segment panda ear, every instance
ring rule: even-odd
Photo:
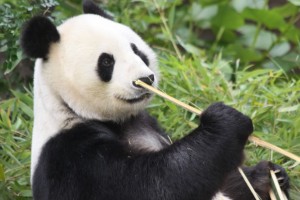
[[[59,33],[55,25],[47,18],[43,16],[35,16],[24,25],[23,30],[21,36],[21,46],[25,54],[31,57],[36,58],[47,58],[47,56],[49,52],[50,45],[55,42],[59,41],[60,37]]]
[[[113,17],[108,14],[92,1],[90,0],[84,0],[83,3],[83,12],[86,14],[94,14],[99,15],[103,17],[108,19],[113,20]]]

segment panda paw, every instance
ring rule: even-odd
[[[289,193],[288,193],[290,185],[289,182],[289,178],[285,170],[280,166],[268,161],[260,161],[257,165],[249,167],[242,167],[243,171],[250,182],[252,186],[262,200],[270,200],[269,192],[272,187],[272,180],[270,176],[270,170],[274,170],[282,190],[285,194],[289,200]],[[234,170],[229,174],[221,191],[229,197],[234,200],[246,200],[253,199],[253,195],[238,170]]]
[[[253,128],[252,121],[249,117],[245,115],[233,108],[224,104],[219,102],[220,103],[215,103],[210,106],[205,110],[201,116],[201,125],[204,129],[211,130],[219,130],[218,133],[226,135],[226,137],[230,137],[230,135],[235,134],[237,135],[241,142],[245,143],[249,135],[253,132]]]
[[[282,190],[289,199],[289,194],[288,192],[290,187],[289,178],[284,168],[271,162],[266,161],[262,161],[252,168],[254,169],[253,170],[251,174],[252,178],[253,181],[250,181],[254,184],[254,188],[259,190],[265,188],[264,194],[265,193],[269,194],[268,193],[271,187],[271,183],[270,170],[273,170],[275,173],[278,181]]]
[[[284,168],[280,166],[273,163],[269,162],[270,169],[274,171],[278,181],[281,188],[285,193],[286,194],[288,194],[288,191],[290,187],[289,178]]]

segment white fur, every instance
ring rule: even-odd
[[[213,198],[212,200],[233,200],[225,196],[222,192],[218,192]]]
[[[144,129],[134,130],[134,132],[133,133],[129,133],[127,137],[126,138],[128,144],[133,150],[147,152],[155,152],[160,150],[164,148],[163,144],[168,145],[170,145],[170,141],[155,132],[152,131],[154,130],[147,130],[146,128]]]
[[[131,83],[139,78],[155,74],[155,80],[154,85],[157,85],[158,79],[157,61],[154,53],[142,39],[128,27],[96,15],[89,14],[85,14],[69,19],[57,28],[60,34],[60,41],[51,45],[48,60],[44,62],[42,59],[37,59],[35,66],[34,83],[34,124],[33,131],[31,175],[32,175],[37,163],[43,145],[63,128],[71,127],[71,125],[84,119],[93,119],[121,121],[143,109],[149,101],[149,99],[138,103],[132,104],[127,103],[117,98],[120,97],[127,99],[139,97],[144,91],[133,86]],[[115,64],[112,78],[109,83],[102,82],[99,77],[96,71],[98,58],[103,53],[108,53],[113,55],[115,59]],[[131,49],[130,43],[134,43],[148,58],[150,62],[149,68]],[[74,117],[63,103],[64,102],[77,114],[78,118]]]

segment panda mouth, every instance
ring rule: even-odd
[[[138,97],[134,98],[129,98],[131,99],[127,98],[117,97],[118,99],[126,102],[132,104],[140,102],[146,99],[148,99],[153,95],[150,93],[146,93]]]

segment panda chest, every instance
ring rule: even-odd
[[[153,129],[146,127],[132,127],[124,130],[123,135],[121,140],[126,149],[131,153],[139,153],[156,152],[161,150],[170,145],[170,141],[160,133],[156,131]]]

